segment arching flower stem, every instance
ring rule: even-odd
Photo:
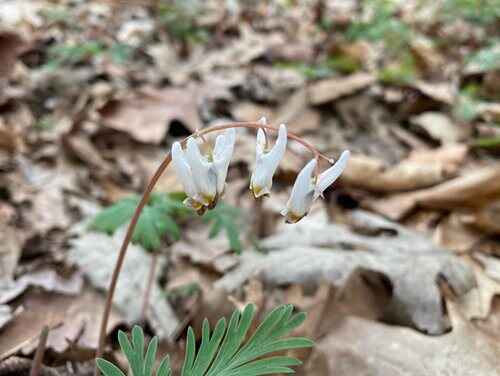
[[[114,269],[112,273],[101,321],[98,345],[96,353],[96,358],[102,357],[108,322],[112,306],[112,303],[118,280],[124,261],[126,253],[139,218],[143,209],[146,205],[155,186],[159,179],[171,162],[172,158],[169,151],[155,172],[144,191],[140,201],[136,208],[129,224],[118,254]],[[245,128],[258,130],[259,129],[276,133],[278,129],[274,127],[262,124],[259,122],[236,122],[234,123],[222,124],[199,130],[182,140],[181,145],[184,147],[189,138],[198,137],[203,138],[203,136],[211,133],[225,130],[231,128]],[[312,145],[294,133],[288,132],[288,138],[293,140],[299,143],[311,151],[316,159],[323,159],[332,164],[333,160],[321,153]],[[99,375],[99,369],[95,365],[94,372],[95,376]]]

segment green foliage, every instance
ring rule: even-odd
[[[104,47],[102,43],[98,41],[87,41],[79,43],[68,43],[58,44],[51,47],[48,52],[49,58],[45,68],[56,68],[62,65],[70,65],[82,62],[89,58],[100,54],[104,51]]]
[[[167,194],[153,193],[148,203],[144,208],[138,221],[133,235],[132,240],[140,244],[146,249],[152,251],[156,250],[160,247],[162,237],[167,234],[174,240],[180,239],[180,230],[175,220],[176,217],[184,215],[190,211],[181,203],[185,196],[177,194]],[[130,220],[139,202],[139,197],[133,196],[121,200],[100,212],[93,220],[90,225],[91,229],[111,234]]]
[[[209,237],[212,238],[216,237],[222,230],[224,230],[229,241],[231,249],[237,253],[241,253],[242,247],[239,235],[238,222],[241,215],[240,210],[224,203],[220,202],[215,208],[205,213],[203,217],[204,221],[211,224],[211,227]]]
[[[378,78],[382,83],[389,84],[403,85],[408,84],[412,82],[416,79],[417,73],[415,62],[411,54],[406,53],[401,56],[401,58],[398,63],[390,66],[387,66],[381,69],[378,74]]]
[[[200,285],[196,282],[192,282],[190,283],[184,284],[177,287],[171,289],[166,292],[165,296],[173,299],[178,298],[186,298],[192,296],[201,291],[201,289]]]
[[[478,138],[473,141],[473,146],[478,148],[491,149],[499,149],[500,147],[500,137],[484,137],[482,138]]]
[[[153,372],[154,364],[158,347],[158,338],[154,337],[150,342],[144,354],[144,334],[142,329],[136,325],[132,331],[131,342],[123,331],[119,331],[118,336],[118,340],[122,351],[126,357],[132,371],[132,376],[152,376]],[[116,365],[104,359],[96,359],[96,363],[104,376],[126,376]],[[168,356],[163,358],[156,372],[156,376],[171,376],[171,369]]]
[[[174,241],[180,239],[181,232],[176,220],[187,215],[194,215],[194,212],[182,203],[186,196],[182,193],[153,193],[148,203],[144,208],[138,221],[131,241],[138,243],[151,252],[160,248],[162,236],[168,235]],[[238,223],[241,216],[240,210],[227,204],[220,202],[215,208],[205,213],[202,219],[207,223],[211,223],[210,238],[217,236],[223,229],[228,237],[231,249],[240,254],[242,248]],[[140,200],[139,196],[133,196],[122,199],[99,213],[90,224],[90,229],[108,234],[112,234],[120,227],[130,221]]]
[[[329,58],[326,63],[329,68],[343,73],[352,73],[361,69],[362,67],[361,63],[352,57],[345,55],[338,54]]]
[[[445,0],[442,8],[441,13],[446,21],[453,21],[459,18],[461,18],[472,23],[480,25],[485,25],[492,24],[500,19],[500,5],[498,0]]]
[[[33,126],[36,130],[41,131],[48,131],[52,129],[56,126],[56,122],[54,118],[49,115],[47,115],[42,117],[35,122]]]
[[[118,64],[123,64],[130,60],[134,52],[134,48],[130,45],[118,42],[113,44],[107,49],[106,53],[108,54],[112,61]]]
[[[465,122],[469,122],[473,120],[478,116],[479,112],[479,108],[481,101],[477,98],[477,94],[478,90],[477,86],[470,85],[465,88],[461,90],[454,105],[452,109],[453,116],[458,120]]]
[[[280,351],[313,346],[313,342],[307,338],[297,337],[287,337],[295,328],[302,324],[306,317],[304,313],[293,314],[293,306],[289,305],[280,306],[268,314],[250,338],[245,341],[255,315],[255,305],[247,305],[241,314],[237,309],[232,315],[227,325],[225,318],[219,320],[212,333],[207,319],[203,322],[201,342],[197,350],[193,328],[188,328],[185,358],[181,373],[182,376],[253,376],[282,373],[293,373],[291,366],[296,366],[302,364],[299,360],[286,356],[268,356],[271,354]],[[151,376],[158,343],[156,336],[151,342],[144,356],[144,336],[140,327],[136,326],[132,332],[132,344],[124,333],[119,331],[119,340],[120,346],[128,360],[133,376]],[[105,376],[118,376],[124,375],[115,365],[102,359],[97,359],[98,366]],[[168,358],[164,358],[156,374],[158,376],[166,376],[171,374]]]
[[[468,59],[468,65],[475,67],[477,71],[482,72],[493,70],[500,69],[500,41],[495,41],[498,43],[493,43],[488,47],[481,49]],[[500,8],[500,2],[499,5]]]
[[[122,43],[114,43],[108,46],[104,42],[93,40],[95,41],[86,41],[78,43],[68,43],[58,44],[51,47],[48,52],[48,60],[44,67],[47,69],[55,69],[61,66],[78,64],[97,56],[106,55],[115,63],[122,64],[129,60],[134,50],[133,47]]]
[[[371,0],[363,3],[368,7],[371,13],[368,21],[363,20],[352,23],[348,29],[346,35],[350,39],[355,40],[362,39],[372,41],[384,41],[387,47],[397,50],[406,46],[412,37],[412,29],[396,17],[395,13],[397,9],[395,2],[390,0]]]
[[[301,74],[306,78],[310,80],[314,80],[329,77],[335,74],[335,70],[325,64],[309,64],[301,62],[279,62],[274,64],[275,68],[285,69],[289,69],[297,71]]]
[[[159,4],[157,9],[160,22],[165,27],[167,31],[173,38],[186,42],[193,42],[198,43],[206,41],[209,37],[208,29],[198,26],[196,20],[199,16],[202,10],[202,2],[190,0],[188,1],[185,0],[181,1],[177,0]]]
[[[51,7],[47,8],[44,8],[39,11],[39,14],[44,18],[46,22],[50,24],[55,23],[60,23],[66,25],[70,24],[69,19],[70,21],[70,13],[67,8],[63,7]]]
[[[296,62],[292,61],[275,63],[274,66],[277,68],[295,70],[302,74],[306,79],[315,80],[333,76],[338,72],[347,73],[351,73],[361,69],[361,64],[354,59],[343,55],[338,55],[327,58],[324,62],[313,64],[309,64],[302,62]]]

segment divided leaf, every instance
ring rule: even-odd
[[[153,376],[154,363],[158,347],[158,337],[154,337],[149,344],[145,354],[144,353],[144,334],[142,328],[136,325],[132,328],[131,342],[123,331],[119,331],[118,336],[118,340],[122,351],[126,357],[132,371],[132,376]],[[96,360],[98,368],[100,369],[104,376],[125,376],[123,372],[116,366],[107,360],[98,358]],[[156,376],[171,376],[171,369],[168,356],[163,358],[156,373]]]
[[[160,247],[162,237],[167,234],[174,240],[178,240],[181,234],[175,218],[189,212],[182,203],[185,195],[175,194],[165,194],[153,193],[151,198],[148,203],[144,208],[138,221],[133,236],[132,240],[140,244],[147,250],[154,251]],[[94,219],[90,225],[91,229],[112,234],[120,227],[127,223],[131,219],[140,199],[136,196],[132,196],[121,200],[100,212]]]
[[[278,351],[312,346],[313,342],[306,338],[299,337],[283,338],[304,321],[306,315],[302,313],[292,315],[293,306],[289,305],[280,306],[268,314],[250,339],[244,344],[245,338],[255,315],[255,305],[247,305],[242,313],[235,311],[232,315],[226,330],[226,321],[222,318],[217,324],[211,336],[208,321],[203,323],[201,344],[196,355],[194,332],[189,328],[188,335],[185,361],[181,376],[226,376],[235,375],[254,376],[275,373],[292,373],[290,366],[299,365],[300,361],[286,356],[262,357]]]
[[[294,373],[291,367],[302,364],[299,360],[286,356],[268,356],[272,353],[297,348],[311,347],[314,343],[307,338],[297,337],[286,337],[305,320],[305,313],[293,314],[293,305],[284,305],[277,308],[268,314],[251,337],[245,342],[250,327],[255,315],[255,306],[251,304],[246,306],[242,312],[235,309],[227,325],[225,319],[220,319],[211,333],[208,320],[203,321],[201,342],[197,352],[195,335],[192,328],[188,327],[186,350],[181,376],[255,376],[282,373]],[[158,338],[154,337],[149,344],[144,355],[144,334],[140,326],[134,326],[130,340],[124,332],[119,331],[118,336],[119,344],[129,363],[133,376],[152,376],[158,345]],[[123,372],[113,364],[103,359],[96,359],[97,364],[104,376],[124,376]],[[171,369],[168,356],[163,358],[156,372],[156,376],[171,376]]]

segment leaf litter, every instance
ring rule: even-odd
[[[200,327],[203,316],[213,321],[248,302],[255,303],[260,314],[285,301],[309,312],[304,332],[318,341],[315,350],[301,352],[307,374],[494,374],[499,368],[494,340],[498,340],[498,259],[499,137],[498,12],[493,1],[402,2],[373,0],[357,4],[353,1],[269,2],[256,5],[231,1],[157,1],[10,1],[0,4],[0,53],[3,63],[0,73],[0,368],[32,359],[42,325],[53,325],[47,346],[51,353],[45,372],[68,360],[84,368],[84,361],[92,359],[102,307],[116,253],[137,198],[172,143],[204,126],[233,121],[253,121],[265,115],[271,125],[283,122],[328,155],[336,156],[345,148],[354,152],[349,167],[334,188],[325,192],[325,206],[317,205],[303,224],[284,228],[279,213],[294,177],[310,156],[292,143],[276,176],[272,198],[256,204],[247,195],[248,173],[254,162],[254,133],[239,131],[225,196],[226,209],[206,217],[176,216],[161,201],[181,188],[171,170],[161,178],[156,195],[164,199],[150,201],[136,234],[120,281],[110,331],[117,325],[129,327],[138,320],[152,252],[160,255],[147,322],[147,335],[159,335],[175,359],[181,355],[186,326]],[[437,278],[444,278],[457,296],[453,302],[437,287]]]

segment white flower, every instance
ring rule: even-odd
[[[256,157],[256,162],[255,169],[251,177],[250,188],[256,198],[269,194],[272,186],[272,178],[286,150],[287,140],[287,130],[285,125],[281,124],[279,128],[278,135],[276,143],[272,149],[268,151],[266,149],[266,138],[263,130],[259,129],[257,134]]]
[[[294,184],[290,197],[286,205],[286,208],[282,210],[281,214],[286,217],[286,221],[290,223],[295,223],[305,216],[309,211],[312,204],[318,197],[323,197],[323,193],[342,173],[346,167],[350,155],[350,151],[344,151],[336,163],[328,169],[319,175],[315,182],[313,175],[316,165],[316,159],[311,160],[299,173]]]
[[[236,136],[236,132],[234,128],[230,128],[225,131],[223,135],[219,135],[216,139],[213,156],[213,161],[217,176],[217,193],[220,197],[223,194],[229,165],[233,153]]]
[[[218,199],[223,193],[228,169],[231,157],[233,152],[235,139],[235,133],[234,129],[228,129],[224,134],[217,137],[215,145],[214,152],[206,156],[201,154],[197,141],[191,137],[187,142],[186,151],[183,150],[179,142],[175,142],[172,147],[172,163],[178,177],[181,182],[188,197],[184,203],[198,211],[202,211],[207,207],[211,208],[216,204]]]

